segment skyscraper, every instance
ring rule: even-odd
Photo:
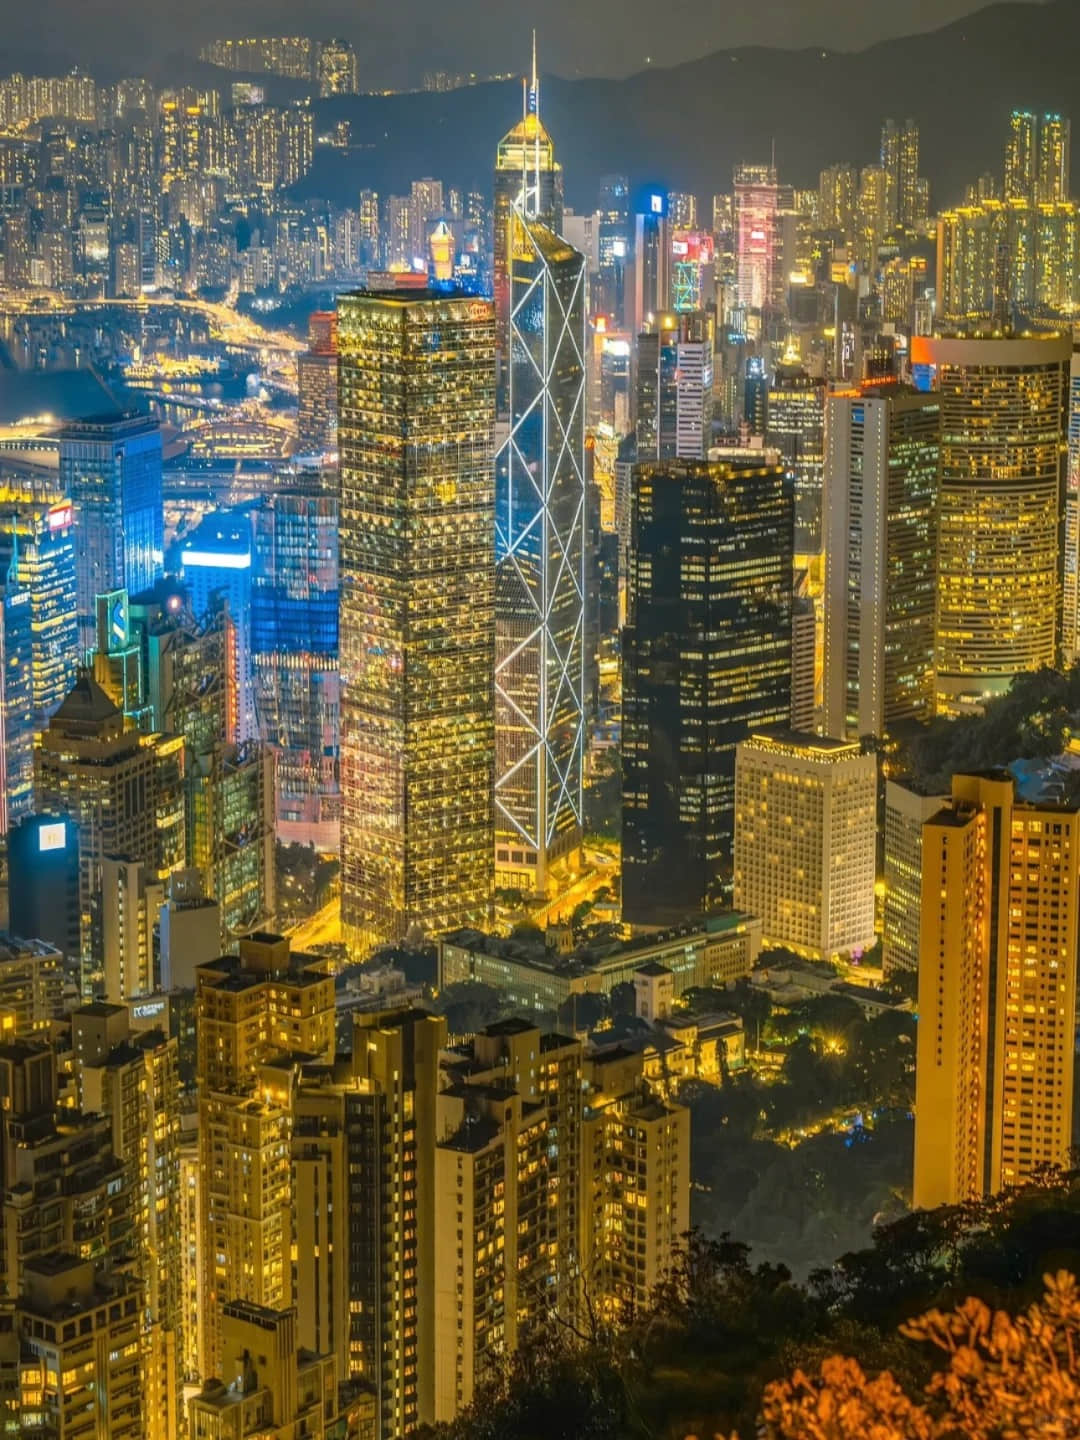
[[[934,712],[934,633],[937,551],[936,521],[940,432],[940,397],[891,384],[867,384],[855,391],[829,394],[826,408],[824,656],[824,733],[836,738],[886,735],[903,722],[929,720]]]
[[[84,670],[42,735],[35,756],[35,802],[38,810],[72,819],[79,829],[81,948],[84,993],[89,995],[102,976],[103,940],[101,905],[103,860],[108,854],[141,861],[162,877],[185,864],[185,823],[183,743],[182,737],[138,732],[126,722],[122,712]]]
[[[1056,204],[1070,199],[1071,157],[1070,149],[1071,135],[1071,121],[1058,114],[1046,114],[1041,119],[1038,135],[1038,165],[1036,189],[1036,198],[1039,204]]]
[[[308,321],[308,351],[298,357],[298,438],[302,452],[316,454],[335,451],[337,432],[337,317],[335,312],[313,312]]]
[[[131,595],[149,588],[163,571],[162,453],[160,423],[153,417],[133,413],[117,414],[66,424],[59,433],[61,489],[72,501],[77,535],[77,586],[80,644],[85,652],[93,646],[95,635],[95,596],[125,587]]]
[[[737,746],[735,768],[734,905],[761,918],[765,942],[787,947],[814,959],[831,960],[874,945],[876,849],[877,763],[873,753],[863,753],[858,743],[795,733],[783,727],[757,731]]]
[[[778,227],[779,194],[775,166],[743,164],[736,167],[734,178],[736,237],[737,303],[749,310],[779,309],[782,305],[784,284],[779,252]]]
[[[355,292],[339,303],[341,532],[340,538],[342,841],[342,924],[353,950],[401,938],[413,928],[434,932],[486,920],[493,888],[494,635],[493,318],[491,305],[455,292]]]
[[[1065,1164],[1071,1140],[1080,860],[1080,813],[1073,807],[1021,803],[1015,798],[1012,777],[1004,773],[953,776],[952,802],[924,825],[922,844],[922,911],[919,956],[914,1202],[920,1209],[959,1203],[1023,1183],[1042,1164]]]
[[[35,497],[32,488],[13,485],[0,493],[0,566],[29,597],[31,628],[32,702],[35,726],[43,725],[72,687],[81,658],[77,610],[74,514],[71,502]]]
[[[33,806],[33,752],[34,730],[32,595],[20,579],[17,551],[0,578],[0,835],[6,835],[10,827],[31,813]]]
[[[338,593],[339,501],[337,495],[299,475],[286,487],[282,486],[253,512],[254,568],[252,603],[252,653],[256,720],[261,741],[274,751],[276,803],[275,832],[282,841],[298,841],[336,852],[340,845],[341,792],[340,779],[340,676],[338,660]]]
[[[191,610],[198,624],[205,624],[225,600],[227,605],[230,634],[227,663],[227,704],[224,737],[231,743],[243,743],[256,737],[252,668],[252,628],[251,624],[253,547],[251,519],[246,506],[232,511],[215,511],[206,516],[181,545],[180,559]]]
[[[509,325],[508,432],[501,439],[496,465],[496,868],[500,884],[544,891],[550,862],[576,845],[582,824],[582,769],[584,754],[585,477],[584,473],[585,349],[585,265],[583,257],[549,228],[516,206],[511,210],[509,266],[512,302]]]
[[[714,323],[707,314],[666,312],[656,315],[651,326],[637,338],[636,429],[638,459],[706,459],[712,436]]]
[[[510,353],[510,328],[512,307],[510,266],[514,240],[511,222],[515,208],[528,218],[537,221],[559,236],[563,221],[563,170],[556,160],[553,143],[540,118],[540,88],[534,35],[531,81],[525,94],[522,119],[503,138],[497,147],[494,179],[494,263],[493,271],[496,335],[496,406],[500,420],[507,413]]]
[[[941,406],[942,432],[940,478],[936,638],[937,710],[954,715],[978,709],[991,696],[1006,691],[1015,674],[1054,664],[1059,652],[1063,602],[1062,560],[1065,501],[1065,413],[1072,345],[1067,336],[1049,334],[1036,337],[912,337],[912,363],[931,367]]]
[[[889,227],[914,224],[918,218],[919,129],[915,122],[908,118],[901,127],[890,118],[884,122],[881,137],[880,164],[885,174],[887,223]]]
[[[765,442],[767,447],[778,449],[794,474],[795,537],[794,548],[797,556],[819,556],[823,545],[822,522],[823,498],[825,406],[826,385],[824,379],[814,377],[801,370],[777,368],[772,384],[768,387],[765,411]]]
[[[629,619],[623,634],[623,919],[631,924],[660,925],[719,908],[730,872],[734,810],[735,747],[753,728],[788,722],[791,702],[792,546],[792,496],[786,469],[779,464],[663,462],[635,466],[630,542]]]
[[[1029,202],[1034,198],[1037,175],[1037,137],[1038,121],[1033,112],[1014,110],[1010,118],[1010,130],[1006,146],[1004,174],[1004,197],[1006,201],[1019,200]]]
[[[905,974],[914,978],[918,974],[922,897],[922,851],[923,827],[946,803],[948,796],[927,795],[910,785],[887,779],[885,789],[883,876],[885,888],[882,940],[882,965],[886,979]]]

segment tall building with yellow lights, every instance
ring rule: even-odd
[[[737,746],[735,776],[734,905],[761,918],[764,942],[785,946],[814,959],[828,960],[873,946],[875,935],[877,761],[858,744],[772,728],[754,734]]]
[[[465,924],[483,926],[491,904],[494,879],[494,322],[490,303],[450,291],[350,293],[339,304],[340,597],[342,829],[342,925],[353,951],[402,938],[412,929],[437,933]]]
[[[924,825],[922,844],[922,911],[920,936],[914,1191],[914,1204],[921,1208],[960,1203],[1024,1181],[1041,1165],[1066,1163],[1071,1141],[1080,865],[1080,810],[1017,802],[1011,777],[1003,773],[953,776],[952,802]]]
[[[938,590],[935,632],[937,710],[953,716],[978,711],[986,700],[1007,690],[1015,674],[1054,664],[1060,652],[1063,597],[1063,554],[1066,475],[1065,419],[1072,345],[1068,336],[1053,334],[1037,336],[985,336],[912,337],[912,363],[931,367],[940,404],[942,429],[938,517]]]
[[[204,1379],[222,1373],[224,1306],[234,1301],[247,1301],[276,1310],[289,1309],[293,1302],[293,1250],[296,1219],[291,1166],[291,1066],[277,1063],[298,1056],[332,1061],[335,1047],[333,981],[322,966],[304,956],[291,957],[288,939],[259,933],[240,940],[238,957],[227,956],[197,968],[195,994],[200,1163],[199,1227],[202,1250],[203,1351],[199,1368]]]

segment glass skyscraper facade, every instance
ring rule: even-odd
[[[32,596],[20,580],[17,556],[13,556],[7,567],[0,590],[0,834],[6,835],[10,828],[33,811],[33,743],[34,737]]]
[[[338,653],[338,611],[339,499],[317,485],[304,489],[298,477],[297,488],[278,492],[253,511],[252,662],[259,738],[275,752],[276,824],[279,838],[334,850],[340,843],[340,687]]]
[[[155,417],[131,413],[91,418],[66,425],[59,432],[60,488],[72,501],[77,532],[77,584],[80,645],[86,652],[95,641],[95,596],[125,587],[131,595],[150,588],[163,570],[162,447],[160,425]]]
[[[72,506],[69,502],[37,498],[29,488],[7,488],[0,492],[0,572],[30,596],[32,706],[35,728],[41,728],[68,693],[76,677],[80,654],[77,618],[75,544]]]
[[[572,848],[581,835],[584,738],[584,540],[586,489],[584,475],[585,345],[585,258],[545,225],[514,208],[509,226],[512,299],[509,336],[508,428],[501,440],[496,469],[496,722],[497,726],[496,867],[501,885],[543,891],[549,862]]]
[[[356,292],[339,300],[340,607],[343,933],[354,953],[419,930],[430,933],[489,922],[493,889],[494,641],[494,320],[491,304],[451,290]]]
[[[252,527],[249,513],[242,509],[215,512],[205,517],[181,548],[180,556],[191,610],[201,624],[214,610],[222,597],[227,603],[232,630],[229,664],[229,703],[226,722],[226,737],[232,744],[254,739],[256,731],[252,673]]]
[[[735,747],[752,729],[788,722],[791,696],[791,662],[793,497],[786,469],[778,464],[676,461],[640,464],[634,468],[627,625],[623,633],[622,769],[623,920],[629,924],[666,925],[721,907],[730,878],[733,834]]]

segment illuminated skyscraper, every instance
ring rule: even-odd
[[[1063,537],[1065,505],[1065,413],[1072,345],[1068,336],[912,338],[912,363],[929,366],[939,393],[942,420],[936,633],[937,711],[954,715],[975,711],[991,696],[1005,692],[1016,674],[1054,664],[1059,654],[1063,604]]]
[[[1070,151],[1071,121],[1057,114],[1043,115],[1039,128],[1038,141],[1038,164],[1036,197],[1039,204],[1056,204],[1070,199],[1071,155]]]
[[[826,404],[827,445],[825,475],[824,712],[824,734],[836,738],[886,735],[907,721],[928,721],[934,713],[934,634],[937,550],[936,520],[940,431],[940,398],[894,385],[864,385],[856,392],[829,394]]]
[[[308,318],[308,351],[298,357],[298,437],[302,452],[314,454],[336,451],[337,413],[337,318],[335,312],[315,312]]]
[[[70,502],[36,498],[32,490],[16,483],[0,492],[0,566],[10,577],[14,566],[14,583],[30,597],[31,633],[32,699],[35,727],[40,728],[71,689],[80,660],[73,511]]]
[[[224,737],[231,743],[242,743],[256,736],[251,655],[252,545],[251,517],[244,506],[232,511],[219,511],[208,514],[181,545],[180,558],[191,611],[199,625],[205,625],[224,600],[228,609],[227,702]]]
[[[756,732],[737,746],[735,768],[734,905],[761,918],[765,943],[783,946],[814,959],[832,960],[874,945],[877,808],[877,762],[874,753],[864,753],[859,744],[777,728]]]
[[[350,95],[358,93],[358,61],[355,49],[347,40],[333,39],[321,42],[318,52],[317,68],[320,96]]]
[[[340,596],[342,824],[342,923],[349,946],[358,951],[420,929],[430,933],[486,921],[493,889],[494,634],[493,317],[490,304],[450,291],[354,292],[339,301]]]
[[[1010,131],[1006,147],[1004,177],[1004,197],[1006,201],[1014,200],[1031,201],[1035,193],[1037,170],[1037,147],[1036,140],[1038,125],[1036,115],[1030,111],[1012,111],[1010,119]]]
[[[497,147],[494,180],[494,290],[496,331],[497,413],[501,421],[508,409],[511,313],[512,309],[510,268],[513,244],[512,218],[515,208],[528,219],[537,221],[559,236],[563,221],[563,168],[556,162],[553,141],[540,120],[539,100],[540,96],[534,36],[531,83],[526,91],[523,118],[503,138]]]
[[[672,236],[668,213],[668,198],[666,192],[653,188],[646,190],[638,197],[634,222],[632,313],[628,318],[634,334],[639,334],[654,323],[657,316],[670,308],[671,297]]]
[[[252,636],[256,718],[260,739],[274,751],[276,800],[275,832],[285,842],[313,843],[319,848],[334,852],[340,847],[340,677],[338,659],[338,498],[317,485],[305,485],[299,475],[286,489],[283,485],[253,513],[255,564],[252,603]]]
[[[761,725],[788,724],[791,703],[792,547],[792,497],[786,467],[778,464],[670,461],[635,466],[629,556],[629,622],[623,633],[623,920],[631,924],[663,925],[720,907],[731,864],[736,744]]]
[[[1063,568],[1063,616],[1062,649],[1064,662],[1071,665],[1080,653],[1080,354],[1074,352],[1070,364],[1067,421],[1067,458]]]
[[[736,167],[734,178],[736,237],[737,297],[740,305],[751,310],[779,309],[783,302],[784,282],[779,252],[778,227],[779,191],[775,166],[743,164]]]
[[[0,835],[6,835],[10,827],[31,813],[33,806],[33,751],[34,729],[32,596],[19,577],[18,552],[9,561],[6,572],[0,579]]]
[[[778,368],[767,393],[765,435],[766,447],[778,449],[794,473],[795,553],[800,556],[820,555],[822,548],[822,502],[824,463],[825,381],[800,370]]]
[[[584,741],[585,480],[584,473],[585,352],[585,263],[583,257],[541,221],[530,219],[516,205],[510,213],[508,258],[512,300],[509,331],[508,431],[500,446],[496,467],[496,814],[497,872],[502,884],[544,890],[550,862],[576,845],[581,830]]]
[[[50,722],[35,753],[35,801],[38,811],[72,819],[79,828],[81,943],[84,991],[89,994],[100,976],[103,955],[102,902],[102,863],[108,854],[140,861],[162,878],[185,864],[184,742],[180,736],[141,733],[134,728],[85,670]]]
[[[914,224],[918,218],[919,131],[915,122],[908,118],[900,128],[891,118],[884,122],[881,138],[880,165],[885,174],[887,223],[889,227]]]
[[[80,645],[87,652],[95,642],[97,595],[125,587],[131,595],[150,588],[163,571],[162,453],[160,422],[151,416],[130,413],[89,419],[64,426],[59,433],[61,489],[73,504],[77,541],[77,584]]]
[[[294,1054],[331,1063],[335,1053],[334,984],[323,963],[291,953],[288,940],[273,934],[257,934],[240,941],[239,954],[201,965],[196,972],[196,1027],[201,1183],[199,1195],[204,1309],[200,1370],[204,1378],[222,1375],[225,1306],[239,1300],[286,1310],[293,1302],[293,1235],[296,1222],[290,1155],[291,1121],[289,1068],[283,1067],[275,1083],[267,1067]]]
[[[638,337],[636,401],[637,459],[706,459],[712,435],[714,327],[712,317],[702,313],[681,315],[665,312],[656,316],[652,325]]]
[[[919,1209],[960,1203],[1024,1183],[1041,1165],[1066,1165],[1071,1140],[1080,868],[1080,813],[1073,807],[1019,803],[1010,776],[1004,773],[953,776],[952,804],[924,824],[922,839],[922,911],[919,956],[914,1202]]]

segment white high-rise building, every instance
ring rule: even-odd
[[[762,919],[764,943],[784,946],[813,959],[830,959],[871,947],[875,939],[876,819],[877,785],[876,759],[859,745],[775,727],[753,734],[736,748],[734,846],[734,906]]]

